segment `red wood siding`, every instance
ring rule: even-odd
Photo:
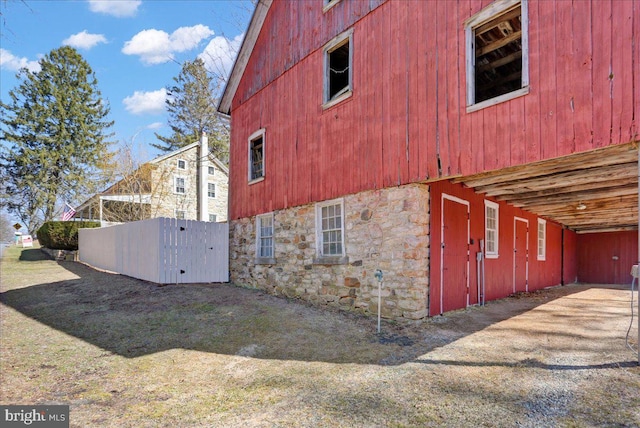
[[[528,242],[528,292],[561,284],[562,272],[562,226],[546,221],[546,257],[544,261],[537,260],[537,238],[538,216],[499,202],[499,239],[498,243],[499,253],[498,258],[485,260],[485,301],[506,297],[514,292],[514,216],[527,220],[529,225]],[[456,185],[446,181],[434,183],[430,186],[430,281],[429,298],[430,317],[442,313],[440,304],[441,264],[441,200],[444,193],[469,202],[470,206],[470,232],[469,259],[470,263],[469,276],[470,305],[478,303],[477,282],[477,268],[476,255],[480,250],[480,240],[485,240],[484,213],[484,196],[460,185]],[[466,228],[458,227],[459,233],[466,237]],[[444,283],[450,282],[450,278],[445,278]],[[454,308],[445,306],[445,311]]]
[[[563,243],[563,284],[575,283],[578,279],[577,248],[577,234],[570,230],[564,228],[562,237]]]
[[[578,278],[579,282],[597,283],[630,284],[632,278],[630,274],[632,266],[638,263],[638,231],[629,231],[625,232],[617,232],[590,234],[577,234],[577,250]]]
[[[466,113],[464,21],[491,1],[359,0],[341,1],[323,15],[322,0],[292,1],[274,0],[232,103],[232,137],[230,163],[230,219],[368,190],[446,176],[465,175],[564,155],[637,139],[640,98],[640,2],[630,0],[566,1],[529,1],[529,54],[530,94],[471,113]],[[353,27],[353,97],[329,109],[322,110],[323,44],[347,29]],[[247,137],[259,128],[266,128],[266,180],[251,186],[247,185]]]

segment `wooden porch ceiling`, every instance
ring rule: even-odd
[[[511,205],[560,223],[579,233],[606,231],[633,230],[638,229],[638,141],[545,161],[457,178],[452,181],[474,189],[478,193],[494,197]]]

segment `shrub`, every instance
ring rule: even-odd
[[[50,221],[44,223],[36,232],[39,243],[43,246],[51,249],[74,250],[78,250],[78,228],[91,228],[100,227],[100,222],[82,221]]]

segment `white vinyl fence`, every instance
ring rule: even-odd
[[[229,282],[229,224],[164,218],[156,218],[101,228],[79,230],[79,260],[94,267],[161,284],[173,284],[223,282]]]

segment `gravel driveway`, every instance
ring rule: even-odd
[[[163,287],[118,275],[99,272],[78,263],[46,261],[35,249],[21,252],[11,248],[0,265],[0,404],[70,404],[72,426],[109,426],[338,427],[412,427],[435,426],[465,427],[640,426],[640,371],[636,355],[624,343],[630,320],[630,290],[618,286],[570,285],[517,296],[407,325],[383,322],[381,335],[376,334],[376,320],[271,296],[258,291],[217,284]],[[630,333],[632,345],[637,346],[637,322]]]

